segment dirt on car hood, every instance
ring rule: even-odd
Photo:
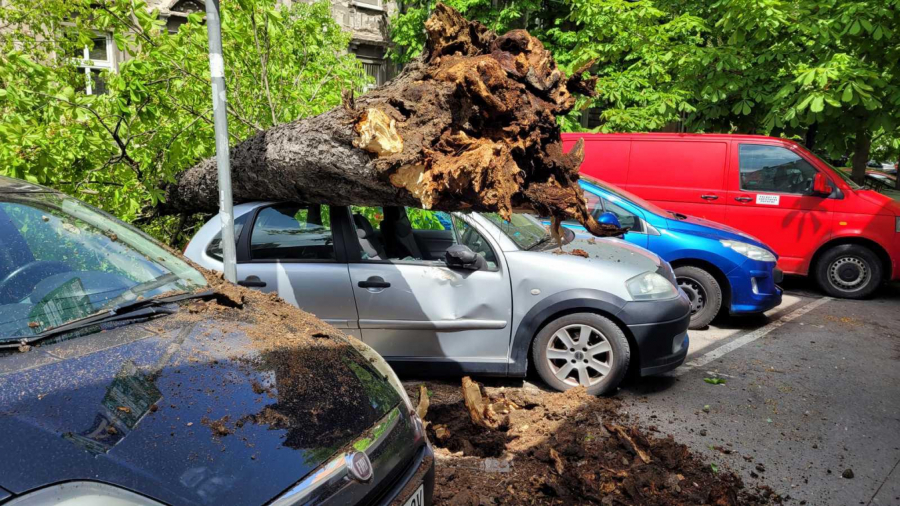
[[[187,302],[177,314],[146,322],[120,326],[0,356],[0,426],[5,454],[19,457],[0,459],[0,485],[16,494],[65,480],[101,480],[173,504],[262,504],[280,494],[341,449],[364,435],[366,431],[401,402],[399,395],[342,334],[311,316],[268,295],[219,283],[215,300]]]

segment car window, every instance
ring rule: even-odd
[[[484,256],[490,269],[495,269],[497,264],[494,254],[486,240],[473,228],[446,212],[408,207],[370,207],[352,206],[351,210],[354,226],[364,261],[389,261],[399,263],[430,263],[445,264],[445,252],[452,245],[470,241],[469,247]]]
[[[616,216],[622,228],[628,229],[632,232],[638,232],[642,231],[642,221],[634,214],[607,198],[603,198],[603,204],[604,212],[610,212]]]
[[[222,233],[220,230],[213,238],[206,249],[206,253],[210,256],[221,261],[223,253],[222,242]],[[234,219],[234,233],[235,243],[238,243],[245,224],[252,212],[248,212]],[[217,220],[220,218],[214,218]]]
[[[459,216],[453,215],[453,226],[457,242],[468,247],[473,251],[485,258],[490,269],[496,269],[498,264],[496,256],[487,239],[472,226]]]
[[[336,260],[330,221],[330,214],[328,206],[315,205],[279,204],[261,209],[257,216],[252,229],[250,241],[250,256],[252,260]]]
[[[603,211],[603,207],[599,196],[589,191],[585,190],[584,192],[584,196],[587,203],[587,209],[590,214],[596,218],[598,218]],[[571,222],[579,224],[573,220],[566,220],[567,223]],[[545,219],[549,219],[549,217]]]
[[[808,194],[812,191],[813,180],[817,171],[812,165],[795,153],[783,147],[764,145],[741,144],[739,154],[741,189],[752,191],[783,193]]]

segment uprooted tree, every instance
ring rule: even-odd
[[[568,154],[563,151],[556,116],[569,112],[575,105],[574,93],[593,95],[597,80],[583,75],[587,67],[566,78],[539,40],[520,29],[498,36],[479,23],[468,21],[453,9],[440,3],[425,24],[428,38],[425,52],[389,83],[355,100],[346,92],[343,105],[323,114],[270,128],[231,149],[234,201],[281,200],[337,205],[402,205],[449,211],[468,210],[500,213],[505,219],[516,210],[531,210],[558,220],[575,219],[597,236],[619,234],[617,227],[598,223],[590,214],[576,179],[584,155],[581,141]],[[207,159],[178,175],[177,182],[167,187],[167,198],[158,211],[164,214],[217,210],[218,190],[215,159]]]

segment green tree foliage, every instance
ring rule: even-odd
[[[140,0],[43,0],[38,10],[32,0],[6,0],[0,7],[0,29],[6,32],[0,43],[0,174],[24,178],[71,193],[127,220],[135,220],[142,209],[164,197],[160,187],[197,160],[215,153],[206,25],[201,14],[194,14],[174,33]],[[280,123],[320,113],[340,103],[342,89],[360,89],[368,80],[355,57],[346,52],[350,37],[332,20],[329,2],[297,3],[285,8],[276,0],[222,0],[222,30],[228,98],[229,128],[233,143]],[[87,96],[84,71],[78,69],[85,47],[99,34],[112,33],[117,49],[128,55],[115,72],[103,72],[107,93]],[[165,236],[159,222],[149,229],[158,236]]]
[[[861,178],[872,145],[894,145],[900,131],[900,0],[634,0],[544,0],[449,0],[452,6],[495,29],[526,28],[542,40],[566,72],[595,59],[593,70],[599,77],[597,98],[581,102],[580,109],[599,108],[601,124],[593,130],[605,132],[652,131],[677,125],[688,132],[737,132],[792,137],[803,141],[819,152],[836,158],[853,153],[854,178]],[[434,4],[431,0],[412,0],[392,22],[392,36],[397,45],[392,56],[402,63],[419,52],[425,39],[420,25]],[[560,120],[565,131],[584,130],[580,111]]]

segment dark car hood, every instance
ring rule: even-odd
[[[238,325],[228,329],[219,321],[189,322],[175,316],[113,329],[34,348],[28,352],[0,355],[0,428],[3,456],[0,460],[0,486],[16,494],[54,483],[72,480],[97,480],[123,487],[170,504],[262,504],[275,497],[365,432],[401,401],[399,395],[349,344],[326,360],[316,345],[260,351]]]

